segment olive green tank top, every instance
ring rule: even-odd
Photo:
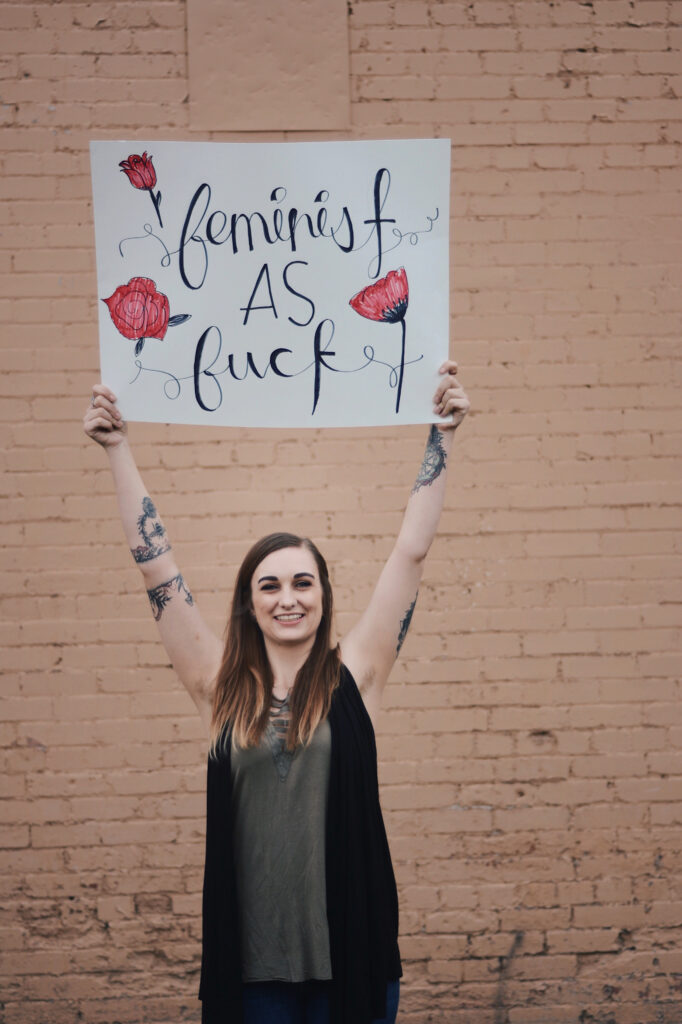
[[[309,744],[290,752],[283,748],[289,719],[288,700],[273,699],[270,721],[259,746],[242,749],[232,745],[231,760],[233,795],[233,821],[235,862],[242,957],[242,981],[275,981],[298,982],[312,979],[327,980],[332,978],[326,904],[325,829],[332,734],[327,720],[318,726]]]

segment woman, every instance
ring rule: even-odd
[[[385,684],[409,627],[425,558],[435,534],[443,503],[448,455],[454,432],[469,410],[468,398],[456,377],[457,364],[446,361],[434,399],[434,412],[449,420],[431,428],[424,457],[395,544],[364,614],[337,646],[332,645],[332,593],[325,561],[311,541],[285,533],[272,534],[253,545],[239,570],[224,648],[204,621],[177,566],[163,523],[139,476],[113,392],[97,384],[83,422],[86,434],[105,448],[113,474],[124,531],[143,576],[160,635],[177,674],[194,701],[210,738],[207,793],[207,832],[203,906],[202,1021],[209,1024],[393,1024],[397,1011],[400,975],[397,892],[379,802],[374,729]]]

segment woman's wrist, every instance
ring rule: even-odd
[[[447,454],[452,447],[454,436],[458,426],[453,426],[449,423],[441,423],[439,424],[435,424],[440,442]]]
[[[121,435],[117,442],[113,444],[104,445],[106,453],[110,460],[121,457],[121,455],[127,452],[130,452],[129,442],[127,436]]]

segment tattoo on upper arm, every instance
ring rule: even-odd
[[[413,495],[423,487],[431,485],[445,468],[447,457],[441,438],[441,434],[436,425],[432,424],[428,439],[423,461],[412,490]]]
[[[399,654],[410,625],[418,594],[417,592],[414,599],[407,610],[403,619],[401,620],[396,651],[396,656]]]
[[[131,549],[134,560],[138,563],[142,563],[150,561],[171,549],[171,545],[168,541],[165,529],[159,518],[154,502],[146,495],[142,501],[142,513],[137,520],[137,528],[143,542],[135,548]]]
[[[185,594],[185,602],[190,605],[194,604],[193,598],[180,573],[169,580],[147,591],[155,620],[158,622],[165,608],[172,598],[174,592]]]

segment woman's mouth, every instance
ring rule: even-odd
[[[278,622],[288,623],[300,621],[303,617],[303,613],[289,613],[291,614],[276,615],[275,618]]]

